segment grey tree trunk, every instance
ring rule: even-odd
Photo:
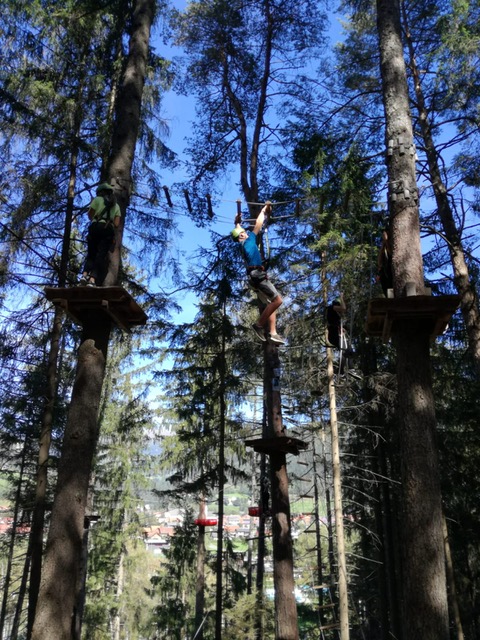
[[[317,593],[318,601],[319,617],[320,627],[325,623],[325,616],[323,608],[323,587],[324,579],[322,561],[321,527],[319,513],[320,515],[320,496],[319,487],[315,446],[315,437],[311,440],[313,444],[312,459],[313,485],[314,490],[315,528],[316,549],[317,575],[318,595]]]
[[[435,439],[436,421],[430,367],[429,343],[431,326],[417,318],[412,318],[396,323],[393,336],[397,354],[398,403],[398,421],[402,488],[401,539],[404,637],[410,640],[449,640],[449,631],[442,526],[442,513],[438,453]],[[392,260],[395,298],[407,296],[410,282],[420,295],[424,291],[423,268],[420,244],[418,206],[412,126],[401,35],[399,0],[377,0],[377,22],[379,38],[382,86],[386,121],[387,161],[389,188],[390,232],[392,243]]]
[[[348,598],[348,584],[343,517],[341,474],[339,437],[336,406],[336,400],[334,378],[333,358],[331,348],[327,346],[327,366],[331,436],[332,458],[332,468],[335,518],[336,539],[338,572],[337,577],[338,582],[339,620],[340,636],[341,640],[349,640],[350,636],[349,625]]]

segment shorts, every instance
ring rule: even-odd
[[[268,304],[274,300],[279,294],[275,287],[269,279],[267,273],[260,269],[256,269],[249,272],[249,284],[256,293],[261,303]]]

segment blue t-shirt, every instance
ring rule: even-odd
[[[244,258],[247,267],[252,266],[262,266],[262,260],[260,252],[258,247],[256,243],[257,237],[253,232],[249,232],[247,237],[241,244],[242,254]]]

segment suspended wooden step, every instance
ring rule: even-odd
[[[334,622],[336,623],[333,623],[317,627],[320,630],[325,631],[323,630],[339,629],[340,627],[340,626],[339,622]]]
[[[246,446],[251,447],[258,453],[264,453],[268,454],[281,452],[282,453],[290,453],[296,455],[298,455],[301,450],[305,450],[308,446],[307,443],[297,438],[286,436],[280,437],[266,438],[251,440],[246,440]]]
[[[432,338],[444,333],[453,314],[459,306],[461,296],[455,295],[438,296],[418,295],[399,298],[377,298],[369,300],[367,319],[365,330],[368,335],[381,337],[384,343],[388,342],[397,325],[401,322],[407,320],[414,320],[421,324],[427,325]]]
[[[85,312],[93,310],[97,310],[108,314],[117,325],[124,331],[129,331],[132,327],[146,324],[147,316],[129,293],[121,286],[105,287],[98,287],[76,286],[78,287],[58,288],[48,287],[44,289],[46,297],[49,301],[65,310],[76,323],[83,325],[82,319]]]

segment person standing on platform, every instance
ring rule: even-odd
[[[260,318],[252,325],[253,330],[261,341],[269,341],[278,345],[284,344],[285,340],[276,332],[276,313],[283,301],[279,293],[269,278],[266,270],[262,263],[261,255],[257,243],[257,238],[271,209],[271,205],[267,204],[262,209],[257,217],[252,232],[247,232],[241,225],[241,215],[237,214],[235,221],[235,227],[230,234],[235,242],[239,243],[244,260],[250,285],[256,293],[261,306]]]
[[[81,285],[92,286],[101,286],[106,276],[108,268],[108,253],[114,247],[115,229],[120,225],[121,211],[116,199],[113,187],[107,183],[101,183],[97,189],[96,196],[89,205],[88,215],[91,222],[88,230],[87,241],[87,255],[83,272],[80,281]]]
[[[339,298],[335,299],[327,308],[326,312],[327,332],[328,341],[327,346],[333,347],[337,349],[346,349],[346,343],[343,325],[343,318],[346,312],[346,306],[341,293]]]
[[[392,253],[388,231],[385,229],[382,233],[382,240],[377,259],[377,282],[380,282],[385,297],[388,297],[388,290],[393,288],[392,257]]]

